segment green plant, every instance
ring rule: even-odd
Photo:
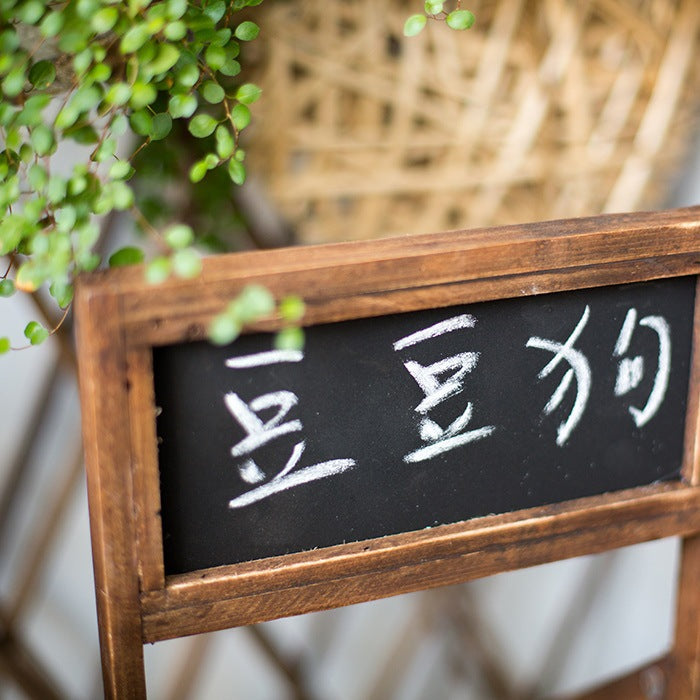
[[[195,277],[201,269],[200,251],[230,249],[201,219],[188,221],[164,204],[148,181],[173,175],[187,180],[193,192],[206,177],[209,197],[232,218],[238,216],[229,196],[231,184],[242,185],[246,178],[245,153],[240,144],[241,134],[251,122],[251,107],[262,95],[259,86],[241,79],[240,48],[258,36],[259,26],[249,18],[262,0],[0,0],[0,248],[0,255],[8,258],[7,268],[0,272],[0,296],[7,297],[19,292],[34,293],[45,285],[65,316],[72,301],[74,277],[99,266],[100,218],[113,212],[129,212],[137,227],[151,239],[155,251],[147,260],[142,246],[129,245],[112,253],[107,262],[111,267],[144,262],[146,279],[155,284],[172,275]],[[296,297],[276,304],[267,290],[257,287],[244,290],[211,325],[212,341],[230,343],[246,322],[277,311],[290,326],[277,340],[285,347],[303,341],[300,331],[294,327],[303,314],[303,305]],[[452,28],[470,27],[474,17],[465,10],[443,11],[443,2],[425,2],[426,14],[408,18],[407,29],[431,18],[445,19]],[[66,173],[57,166],[62,146],[68,141],[86,148],[86,158]],[[30,346],[39,344],[56,331],[32,320],[23,331]],[[0,336],[0,354],[12,348],[8,338]],[[131,148],[124,153],[126,132],[132,132]],[[187,162],[182,153],[198,154]]]
[[[424,0],[424,13],[414,14],[407,18],[404,27],[404,35],[408,37],[414,36],[420,33],[426,25],[428,19],[445,21],[450,28],[456,30],[465,30],[470,28],[474,25],[475,18],[472,12],[461,8],[461,0],[456,0],[455,7],[453,10],[446,10],[445,5],[449,4],[442,0]]]

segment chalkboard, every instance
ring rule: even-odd
[[[696,278],[685,277],[426,310],[308,327],[303,351],[274,351],[272,333],[247,334],[225,349],[196,341],[153,349],[165,574],[175,574],[368,539],[680,478],[691,354]]]

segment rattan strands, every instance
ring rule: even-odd
[[[294,227],[301,242],[344,240],[649,208],[661,203],[692,136],[700,95],[700,65],[698,59],[700,4],[697,0],[504,0],[467,3],[478,19],[469,32],[452,32],[441,22],[430,22],[422,34],[409,40],[402,36],[403,21],[418,8],[414,0],[294,0],[270,3],[262,17],[263,58],[256,79],[264,89],[264,99],[254,106],[256,126],[248,144],[252,177],[264,184],[274,205]]]

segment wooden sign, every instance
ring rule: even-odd
[[[142,643],[354,603],[671,535],[689,535],[700,530],[698,411],[699,380],[697,276],[700,271],[700,208],[661,213],[606,217],[220,257],[207,260],[201,278],[148,287],[137,268],[83,277],[75,297],[82,401],[103,666],[108,696],[144,694]],[[300,292],[307,303],[307,341],[302,351],[278,351],[273,346],[274,319],[262,322],[229,347],[217,348],[203,340],[209,321],[246,283],[264,283],[277,296]]]
[[[429,528],[495,513],[502,513],[680,478],[695,302],[695,277],[680,278],[419,311],[311,327],[303,351],[275,351],[271,333],[250,335],[225,349],[203,342],[158,348],[154,354],[165,573],[175,574]]]

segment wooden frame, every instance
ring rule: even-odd
[[[442,306],[671,277],[700,274],[700,207],[668,212],[609,216],[491,229],[223,256],[205,260],[202,275],[193,281],[171,280],[155,288],[144,283],[141,268],[92,274],[79,279],[75,306],[90,514],[105,689],[108,697],[144,697],[143,643],[313,611],[463,581],[500,572],[673,535],[689,536],[700,531],[700,302],[696,301],[692,373],[689,394],[682,482],[655,485],[372,540],[168,577],[164,577],[151,349],[156,346],[202,339],[209,321],[246,283],[262,283],[277,296],[301,292],[307,304],[306,325]],[[676,667],[691,678],[673,698],[695,697],[700,687],[696,674],[687,675],[689,665],[697,666],[698,622],[696,613],[679,632],[685,642]],[[690,539],[684,563],[700,569],[697,539]],[[277,320],[257,324],[254,330],[274,330]],[[686,602],[682,591],[682,603],[697,613],[697,596]]]

